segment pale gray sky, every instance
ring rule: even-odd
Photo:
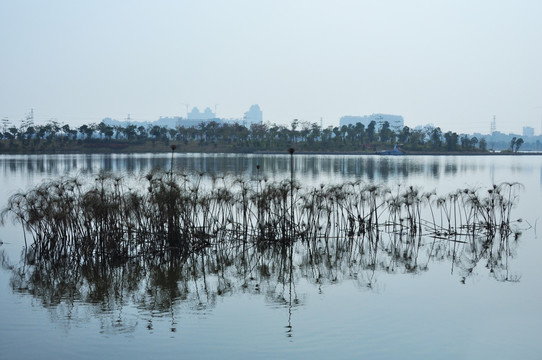
[[[488,133],[493,114],[497,116],[497,130],[521,133],[522,126],[532,126],[539,135],[542,124],[542,0],[501,1],[497,0],[384,0],[380,1],[350,0],[266,0],[96,1],[58,1],[0,0],[0,115],[18,123],[33,107],[37,123],[51,119],[75,125],[101,121],[105,116],[123,120],[130,113],[133,120],[155,120],[160,116],[186,115],[186,105],[217,108],[219,117],[240,117],[253,104],[259,104],[264,112],[264,120],[287,125],[294,119],[337,125],[341,116],[386,113],[404,116],[405,124],[411,127],[431,123],[447,131]]]

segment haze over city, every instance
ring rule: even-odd
[[[52,120],[75,125],[100,121],[106,117],[125,119],[128,113],[133,121],[153,121],[162,116],[186,116],[187,107],[212,107],[221,118],[238,118],[253,104],[261,105],[264,121],[286,125],[295,119],[338,126],[340,116],[382,113],[402,115],[407,126],[432,124],[446,130],[468,133],[488,133],[494,115],[498,132],[521,132],[522,126],[532,126],[539,135],[542,124],[542,52],[539,41],[542,37],[542,1],[507,2],[503,1],[334,1],[103,1],[83,2],[61,1],[36,2],[24,1],[0,3],[0,72],[0,117],[17,124],[33,108],[36,124]]]

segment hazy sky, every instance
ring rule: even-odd
[[[253,104],[260,104],[266,121],[289,125],[293,118],[337,126],[340,116],[382,113],[402,115],[409,127],[431,123],[447,131],[488,133],[492,117],[496,114],[497,131],[521,133],[522,126],[532,126],[539,135],[542,124],[542,1],[457,0],[303,1],[294,0],[96,1],[55,1],[0,0],[0,116],[17,123],[33,108],[38,124],[52,119],[75,125],[101,121],[105,116],[123,120],[130,113],[132,120],[151,121],[161,116],[186,116],[186,105],[216,108],[218,117],[240,117]]]

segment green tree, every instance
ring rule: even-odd
[[[10,133],[10,139],[16,139],[19,133],[19,129],[17,127],[13,126],[8,129],[8,130]]]
[[[100,134],[100,136],[103,140],[104,135],[107,140],[111,140],[111,139],[114,134],[114,128],[111,126],[102,121],[102,122],[98,124],[97,129],[97,130]]]
[[[327,145],[328,144],[332,141],[333,135],[333,128],[332,126],[328,126],[328,127],[322,130],[321,133],[322,141],[323,145]]]
[[[373,121],[371,121],[367,127],[366,132],[369,142],[371,142],[371,143],[375,141],[376,132],[375,127],[376,129],[376,123],[373,119]]]
[[[90,140],[93,134],[95,129],[95,125],[92,124],[88,125],[85,124],[85,125],[80,126],[78,130],[83,135],[85,135],[87,140]]]
[[[410,129],[408,126],[404,126],[402,130],[400,132],[398,136],[398,139],[399,143],[403,144],[407,144],[409,141],[411,134]]]
[[[297,136],[298,134],[297,129],[299,125],[299,121],[298,119],[294,119],[291,123],[291,142],[294,143],[297,141]]]
[[[148,136],[148,134],[147,129],[143,126],[139,126],[137,129],[137,136],[138,140],[146,140]]]
[[[168,133],[169,137],[171,140],[175,140],[177,139],[178,131],[178,130],[174,128],[170,128],[169,130],[168,128]]]
[[[461,148],[464,150],[470,150],[472,146],[471,143],[470,139],[467,134],[460,137],[461,144]]]
[[[124,129],[124,134],[128,141],[132,141],[132,140],[136,139],[137,135],[136,129],[137,129],[136,125],[130,124],[131,125],[127,125]]]
[[[299,131],[299,135],[301,139],[302,142],[306,142],[311,131],[311,125],[309,122],[305,121],[301,122],[301,130]]]
[[[149,132],[150,135],[153,136],[154,139],[158,139],[159,138],[161,133],[161,129],[160,126],[157,125],[153,125],[155,126],[152,126]]]
[[[456,151],[457,149],[459,137],[458,137],[457,133],[449,131],[448,132],[444,134],[445,141],[446,143],[446,147],[448,151]]]
[[[63,132],[66,138],[69,140],[69,138],[71,134],[70,129],[71,131],[71,129],[69,124],[66,124],[62,126],[61,129]]]
[[[39,125],[37,127],[36,138],[39,140],[43,140],[45,137],[47,132],[47,128],[45,126]]]
[[[308,141],[311,145],[315,143],[320,139],[321,141],[321,127],[316,123],[312,123],[311,126],[310,132],[308,136]]]
[[[365,125],[359,122],[354,125],[354,131],[356,142],[356,144],[360,146],[364,144],[365,135],[366,135],[365,129]]]
[[[522,138],[520,138],[516,140],[515,145],[515,152],[518,152],[520,147],[523,145],[524,141]]]
[[[25,131],[26,139],[29,140],[33,137],[36,132],[34,126],[28,126]]]
[[[430,132],[430,138],[431,148],[436,150],[441,149],[442,145],[442,137],[443,137],[441,128],[439,127],[435,127],[437,128],[433,128]]]
[[[390,129],[390,125],[388,121],[385,121],[382,126],[379,132],[380,141],[385,144],[394,143],[395,141],[395,136],[394,132]]]
[[[250,136],[252,140],[255,144],[262,144],[265,140],[268,129],[266,125],[264,124],[251,124],[250,127]]]
[[[515,137],[514,136],[511,140],[510,145],[510,151],[512,151],[513,153],[514,150],[517,138]]]
[[[479,139],[477,137],[473,136],[470,140],[471,149],[475,149],[476,145],[479,143]]]
[[[481,138],[483,139],[480,139],[478,145],[479,149],[483,151],[487,151],[487,142],[485,138]]]

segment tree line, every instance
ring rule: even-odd
[[[150,150],[158,144],[162,146],[172,143],[180,145],[180,150],[191,151],[226,151],[241,152],[264,151],[281,151],[292,146],[301,151],[348,152],[373,152],[392,148],[397,144],[403,151],[422,152],[488,152],[488,145],[485,139],[467,135],[461,135],[451,131],[443,132],[440,127],[427,126],[415,129],[405,126],[401,129],[393,129],[387,121],[380,126],[373,120],[368,126],[362,124],[322,127],[316,123],[294,120],[287,126],[267,123],[246,125],[224,122],[217,120],[202,122],[196,126],[189,127],[179,126],[172,128],[156,125],[147,126],[131,124],[123,125],[110,125],[104,122],[97,124],[87,124],[76,127],[51,121],[42,126],[24,122],[21,126],[9,126],[4,122],[0,137],[0,152],[68,151],[82,147],[98,148],[103,147],[117,148],[139,146]],[[522,138],[514,139],[510,151],[518,151],[523,142]]]

